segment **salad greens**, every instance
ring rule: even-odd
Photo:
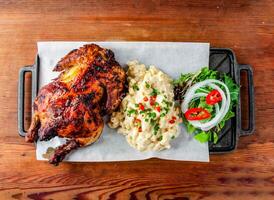
[[[239,85],[235,84],[231,77],[225,74],[217,72],[218,71],[211,70],[206,67],[194,74],[190,73],[186,74],[181,74],[180,78],[174,81],[175,91],[175,100],[183,101],[183,97],[186,92],[190,87],[196,83],[204,81],[208,79],[213,79],[221,81],[226,85],[229,90],[231,100],[228,111],[225,115],[223,119],[214,127],[207,131],[204,131],[191,125],[184,115],[182,115],[183,121],[187,129],[190,134],[194,134],[194,138],[201,142],[214,141],[212,142],[217,143],[218,139],[218,134],[225,125],[226,121],[235,116],[235,114],[233,111],[233,107],[237,105],[238,101],[239,91]],[[216,114],[216,109],[214,105],[209,105],[206,101],[206,97],[203,96],[192,100],[189,104],[189,108],[202,108],[206,110],[211,113],[211,117],[208,119],[204,119],[200,122],[206,122],[211,120]],[[200,92],[209,94],[213,89],[208,86],[198,88],[195,93],[199,93]],[[224,90],[224,87],[220,86],[221,89]]]

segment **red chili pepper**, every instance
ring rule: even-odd
[[[201,108],[191,108],[184,113],[186,114],[184,114],[187,120],[201,120],[205,119],[210,118],[211,114],[205,109]]]
[[[148,97],[144,97],[143,99],[146,103],[148,101]]]
[[[139,109],[143,111],[145,108],[143,104],[141,103],[139,103]]]
[[[158,96],[150,96],[150,104],[152,107],[155,103],[156,101],[156,97]]]
[[[175,119],[174,121],[173,119],[168,122],[171,124],[175,123]]]
[[[138,132],[142,132],[142,127],[139,127],[138,130]]]
[[[137,123],[141,123],[141,120],[137,118],[133,120],[135,121],[133,122]]]
[[[161,112],[161,108],[162,107],[159,106],[155,107],[155,111],[156,110],[159,112]]]
[[[171,117],[173,118],[171,119],[176,120],[176,117],[174,116]]]
[[[222,99],[221,95],[218,90],[212,90],[206,97],[206,103],[210,105],[213,105],[221,101]]]

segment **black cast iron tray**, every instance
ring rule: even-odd
[[[236,115],[231,120],[227,121],[226,125],[219,134],[219,139],[217,143],[209,142],[209,149],[210,153],[221,153],[230,152],[236,149],[238,140],[240,136],[251,135],[254,131],[255,125],[254,102],[254,92],[253,77],[253,73],[252,69],[250,65],[242,65],[237,63],[235,54],[231,49],[221,48],[211,48],[210,51],[209,65],[211,69],[214,69],[229,74],[234,80],[238,84],[240,84],[240,75],[241,71],[246,71],[247,75],[248,85],[248,105],[249,125],[247,129],[242,129],[241,114],[241,99],[239,94],[239,102],[234,111]],[[19,73],[18,96],[18,130],[20,136],[24,136],[26,132],[24,128],[24,98],[25,94],[24,89],[25,77],[25,73],[28,72],[32,73],[32,103],[37,94],[39,86],[38,84],[39,76],[39,55],[37,55],[34,65],[26,66],[20,69]]]

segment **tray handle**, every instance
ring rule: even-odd
[[[23,137],[25,136],[26,132],[24,128],[24,106],[25,100],[24,102],[25,92],[25,86],[24,88],[25,82],[25,73],[29,72],[32,73],[32,83],[34,79],[33,75],[34,69],[32,65],[27,65],[29,66],[22,67],[19,71],[19,75],[18,92],[18,127],[19,135]],[[33,85],[31,86],[33,87]],[[33,88],[31,89],[33,90]]]
[[[243,129],[242,126],[242,124],[240,124],[240,136],[243,136],[250,135],[254,132],[255,126],[255,107],[254,94],[254,90],[253,73],[252,66],[244,64],[246,65],[239,65],[239,79],[240,77],[240,72],[242,71],[246,71],[247,75],[248,83],[248,106],[249,111],[248,115],[249,119],[248,127],[247,129]]]

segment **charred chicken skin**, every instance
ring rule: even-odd
[[[102,48],[94,44],[89,44],[72,51],[59,61],[53,70],[61,72],[58,78],[42,88],[35,100],[33,106],[34,114],[31,125],[25,138],[27,142],[34,142],[38,140],[45,141],[57,136],[67,138],[67,143],[57,148],[49,160],[49,162],[56,165],[64,159],[66,155],[76,148],[86,146],[96,141],[101,135],[104,125],[102,117],[103,115],[112,113],[119,105],[125,93],[126,74],[119,64],[115,60],[113,52],[110,50]]]

